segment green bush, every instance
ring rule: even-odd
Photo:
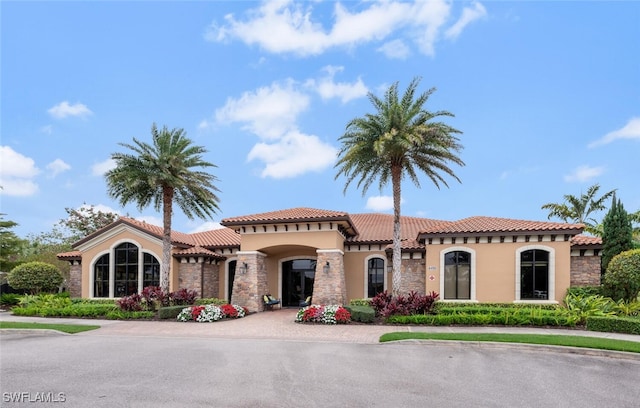
[[[571,327],[575,326],[577,322],[577,318],[565,311],[553,311],[533,308],[531,309],[517,308],[509,309],[503,308],[502,310],[492,313],[472,313],[462,310],[455,313],[446,314],[428,315],[391,316],[386,322],[396,324],[412,324],[442,326],[447,325],[494,325],[517,326],[560,326]]]
[[[59,270],[56,266],[47,263],[34,261],[22,264],[15,267],[8,275],[8,282],[11,287],[15,289],[28,291],[32,294],[37,294],[43,292],[51,292],[58,289],[59,285],[63,282],[63,278]]]
[[[117,320],[140,319],[151,319],[155,317],[155,312],[151,311],[125,311],[115,308],[115,309],[107,313],[105,317],[111,320]]]
[[[0,305],[5,306],[14,306],[19,304],[20,299],[22,295],[21,294],[9,293],[4,293],[0,295]]]
[[[371,304],[371,300],[369,299],[351,299],[349,303],[350,306],[370,306]]]
[[[79,298],[73,298],[71,299],[73,304],[105,304],[116,305],[116,303],[117,299],[109,298],[97,298],[93,299]]]
[[[365,305],[350,305],[345,307],[351,315],[351,320],[353,321],[365,323],[372,323],[375,318],[375,311],[372,307]]]
[[[197,299],[194,304],[197,305],[204,305],[211,304],[219,306],[221,306],[230,303],[226,301],[227,300],[216,298],[200,298],[202,299]],[[186,307],[188,306],[182,306],[184,307],[182,308]]]
[[[587,330],[605,332],[613,332],[640,335],[640,319],[636,318],[611,316],[601,317],[599,316],[587,317],[586,326]]]
[[[113,302],[107,303],[91,302],[87,300],[86,302],[79,302],[71,300],[67,295],[61,294],[42,294],[40,295],[25,295],[20,300],[19,306],[12,309],[14,315],[29,316],[58,317],[89,317],[94,318],[106,316],[110,312],[118,308]]]
[[[630,301],[637,299],[640,292],[640,249],[635,249],[623,252],[613,257],[609,263],[605,274],[603,287],[605,294],[616,300],[624,299]]]
[[[567,295],[585,296],[596,295],[603,295],[601,286],[584,286],[580,287],[570,287],[567,291]]]
[[[569,294],[565,297],[564,302],[568,311],[578,317],[578,324],[585,324],[587,317],[594,316],[599,316],[614,315],[615,313],[614,308],[618,305],[610,298],[606,298],[599,295],[579,295]]]
[[[171,306],[161,307],[158,311],[158,318],[161,319],[171,319],[175,320],[182,310],[188,306],[181,305],[179,306]]]

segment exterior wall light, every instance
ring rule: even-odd
[[[248,264],[245,262],[243,262],[241,266],[239,268],[239,272],[242,274],[246,274],[246,273],[248,269]]]
[[[330,270],[330,264],[328,260],[324,266],[323,265],[323,270],[325,274],[328,274]]]

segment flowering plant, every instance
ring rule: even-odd
[[[339,305],[312,305],[303,308],[298,311],[295,322],[311,322],[327,324],[348,324],[351,318],[349,311]]]
[[[220,306],[210,304],[202,305],[187,307],[182,310],[177,316],[177,320],[184,322],[188,321],[205,322],[212,322],[227,318],[238,318],[246,316],[247,310],[243,307],[236,305],[232,305],[228,304]]]

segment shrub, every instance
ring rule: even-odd
[[[17,266],[8,274],[8,282],[11,287],[15,289],[28,291],[32,294],[37,294],[43,292],[51,292],[57,289],[64,280],[58,268],[54,265],[42,262],[29,262]]]
[[[504,309],[499,312],[491,314],[475,314],[462,311],[452,314],[440,314],[434,315],[420,314],[405,316],[400,315],[390,316],[387,320],[388,323],[399,324],[412,324],[442,326],[453,325],[494,325],[517,326],[561,326],[572,327],[576,325],[577,318],[567,313],[562,314],[557,312],[547,311],[540,309]]]
[[[349,301],[349,306],[371,306],[371,300],[369,299],[353,299]]]
[[[155,315],[155,313],[151,311],[125,311],[116,309],[107,313],[105,317],[111,320],[118,320],[139,319],[152,319]]]
[[[188,321],[205,322],[213,322],[227,318],[240,318],[246,316],[247,310],[241,306],[226,304],[221,306],[211,304],[207,305],[199,305],[183,308],[177,315],[176,320],[184,322]]]
[[[176,319],[177,317],[184,308],[184,306],[180,305],[178,306],[171,306],[161,307],[158,311],[158,318],[161,319]]]
[[[337,305],[310,305],[299,310],[295,320],[297,322],[305,322],[329,324],[347,324],[351,319],[350,312],[344,307]]]
[[[435,302],[439,296],[435,291],[427,295],[422,295],[412,291],[406,296],[401,295],[394,298],[386,291],[375,296],[371,301],[371,305],[376,312],[376,316],[388,317],[394,315],[406,315],[432,313]]]
[[[616,304],[612,299],[597,295],[576,295],[568,294],[564,300],[567,310],[579,318],[578,324],[585,324],[587,317],[594,316],[600,316],[613,315]]]
[[[601,286],[584,286],[580,287],[571,287],[567,289],[567,295],[587,296],[592,295],[603,295]]]
[[[20,299],[22,295],[15,293],[4,293],[0,295],[0,305],[5,306],[15,306],[19,304]]]
[[[587,330],[605,332],[613,332],[640,335],[640,319],[635,318],[611,316],[601,317],[599,316],[587,317],[586,326]]]
[[[156,310],[163,306],[167,306],[169,302],[169,298],[168,297],[159,286],[147,286],[142,291],[140,295],[142,302],[146,305],[145,309],[150,310]]]
[[[604,278],[603,288],[606,294],[616,300],[623,299],[630,301],[637,299],[640,292],[640,249],[635,249],[620,253],[612,258],[607,268]]]
[[[89,317],[93,318],[105,316],[109,313],[118,310],[117,306],[112,302],[109,304],[84,302],[86,303],[73,302],[69,297],[65,296],[50,294],[43,294],[39,295],[28,295],[21,298],[20,305],[12,309],[13,314],[23,316],[66,317]]]
[[[190,305],[194,304],[197,297],[197,292],[194,290],[190,290],[183,288],[175,292],[173,292],[168,295],[170,300],[170,304],[175,305]]]
[[[118,307],[123,311],[142,311],[143,307],[141,303],[142,299],[139,294],[134,294],[127,296],[123,297],[117,301]]]
[[[367,305],[366,306],[358,305],[350,305],[345,307],[351,315],[351,320],[364,323],[372,323],[375,318],[375,310],[371,307]]]
[[[211,304],[220,306],[224,305],[228,303],[226,300],[217,298],[200,298],[202,299],[198,299],[193,303],[197,305],[202,305]]]

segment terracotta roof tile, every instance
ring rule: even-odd
[[[225,259],[225,257],[215,253],[211,251],[200,246],[197,246],[183,249],[174,253],[174,256],[207,256],[212,257],[218,259]]]
[[[138,228],[146,231],[158,237],[158,238],[162,238],[163,234],[163,227],[151,224],[131,218],[127,217],[119,217],[123,222]],[[179,244],[194,245],[195,243],[189,234],[187,234],[173,230],[171,232],[171,239],[174,244]]]
[[[58,259],[65,260],[77,259],[81,259],[82,257],[82,252],[80,251],[69,251],[71,252],[60,253],[56,255]]]
[[[571,240],[571,246],[602,246],[603,242],[601,237],[597,237],[584,235],[575,235]]]
[[[351,217],[359,234],[356,236],[348,240],[355,243],[360,242],[391,242],[393,239],[393,215],[389,214],[373,213],[365,213],[361,214],[352,214]],[[450,222],[424,218],[401,216],[401,239],[405,241],[408,240],[415,240],[420,231],[449,223]]]
[[[543,222],[501,218],[480,216],[476,216],[463,219],[455,222],[445,223],[421,230],[421,234],[428,235],[450,234],[497,233],[503,232],[505,233],[548,232],[553,231],[557,232],[576,233],[580,233],[584,227],[582,224],[572,224],[552,222]]]
[[[247,223],[283,221],[298,221],[302,222],[305,221],[326,220],[336,218],[344,219],[349,217],[349,214],[345,212],[300,207],[255,214],[223,219],[221,222],[222,225],[241,225]]]
[[[195,243],[195,244],[204,247],[240,247],[240,235],[231,229],[225,227],[221,228],[197,233],[189,234]]]

